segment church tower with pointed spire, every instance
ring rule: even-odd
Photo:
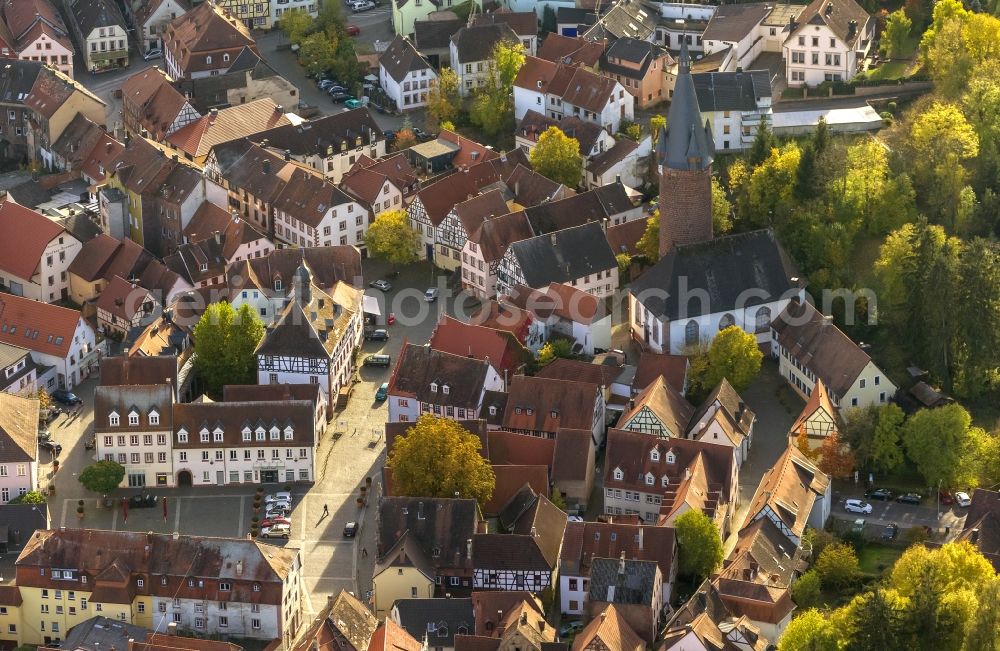
[[[678,74],[667,118],[667,126],[658,138],[657,155],[660,190],[659,204],[660,216],[659,249],[661,257],[678,246],[711,240],[713,236],[711,189],[711,166],[714,154],[713,138],[707,120],[703,125],[694,83],[691,74],[691,59],[685,42],[681,49]]]

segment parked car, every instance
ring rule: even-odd
[[[392,287],[391,283],[385,280],[380,279],[372,282],[368,286],[378,289],[383,292],[387,292],[391,291]]]
[[[384,329],[378,329],[366,334],[365,338],[370,341],[388,341],[389,337],[388,332]]]
[[[968,493],[964,492],[955,492],[955,501],[959,507],[970,507],[972,500]]]
[[[326,92],[331,95],[338,94],[346,94],[348,89],[344,86],[338,83],[333,83],[325,88]]]
[[[264,517],[265,519],[284,518],[289,518],[291,514],[289,509],[283,508],[279,508],[275,507],[271,508],[269,507],[265,512]]]
[[[96,435],[91,435],[85,442],[85,450],[94,450],[96,447]]]
[[[275,525],[261,529],[261,537],[266,538],[279,538],[288,539],[290,536],[290,526],[286,524],[275,524]]]
[[[898,531],[899,529],[898,525],[894,523],[890,523],[889,525],[885,526],[881,535],[882,539],[890,541],[895,539],[898,535]]]
[[[279,516],[271,518],[264,518],[259,525],[263,528],[273,526],[277,524],[283,524],[291,526],[292,522],[291,522],[290,518]]]
[[[353,98],[351,95],[345,92],[330,93],[331,100],[335,103],[343,103]]]
[[[143,59],[147,61],[157,59],[162,57],[162,50],[159,48],[150,48],[147,52],[143,54]]]
[[[391,129],[386,129],[388,130],[383,130],[383,134],[388,144],[394,143],[397,137],[396,131]]]
[[[439,288],[430,288],[425,291],[424,297],[425,301],[430,302],[434,302],[438,299],[439,295]]]
[[[376,366],[387,367],[391,365],[391,356],[387,355],[369,355],[364,359],[363,364],[365,366]]]
[[[291,502],[287,500],[280,500],[266,504],[265,508],[268,512],[273,511],[281,510],[286,512],[290,512],[291,508]]]
[[[73,406],[82,404],[82,400],[70,391],[63,389],[55,389],[50,394],[53,400],[65,405]]]
[[[944,489],[939,492],[939,499],[941,504],[947,505],[951,505],[954,503],[955,499],[950,490]]]
[[[158,499],[155,495],[145,492],[137,494],[130,497],[128,503],[131,508],[151,508],[156,506]]]
[[[264,501],[267,504],[283,501],[286,502],[291,502],[292,497],[290,492],[286,491],[280,491],[273,494],[269,494],[265,496]]]
[[[356,13],[367,11],[371,10],[375,8],[375,3],[370,0],[358,0],[360,1],[353,2],[351,6],[352,10]]]
[[[389,386],[388,382],[383,382],[380,386],[376,392],[375,397],[375,401],[383,401],[387,399],[388,395],[388,390]]]
[[[565,637],[582,630],[584,626],[582,621],[572,621],[564,624],[560,627],[559,632],[560,637]]]
[[[62,449],[61,445],[55,442],[50,440],[46,440],[39,443],[39,447],[48,451],[54,456],[57,456],[61,453]]]
[[[39,414],[39,423],[45,425],[50,423],[55,420],[62,411],[58,406],[53,405],[51,407],[40,409]]]
[[[862,501],[857,499],[847,499],[844,507],[846,511],[850,512],[868,514],[872,513],[873,508],[871,504]]]
[[[433,138],[430,134],[421,129],[415,126],[412,130],[415,137],[420,141],[427,141]]]
[[[44,428],[39,428],[38,433],[38,441],[41,442],[47,441],[51,439],[51,435],[50,431]]]
[[[859,518],[854,521],[852,528],[852,532],[859,534],[863,534],[866,523],[865,519]]]
[[[317,83],[318,88],[322,90],[327,90],[334,85],[338,85],[337,81],[331,79],[327,79],[323,78],[325,79],[320,79]]]
[[[346,538],[355,538],[358,528],[357,522],[352,521],[345,524],[343,532],[343,536]]]
[[[890,490],[883,488],[878,488],[873,490],[872,490],[865,493],[865,497],[869,499],[884,501],[891,500],[893,496],[892,492]]]
[[[356,109],[361,107],[361,102],[357,99],[352,97],[351,99],[347,99],[344,104],[347,109]]]
[[[921,495],[914,493],[908,493],[898,496],[896,499],[897,502],[906,504],[919,505],[923,499]]]
[[[361,34],[361,29],[357,25],[351,24],[346,25],[346,31],[349,36],[357,36]]]

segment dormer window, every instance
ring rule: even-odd
[[[654,485],[655,481],[654,477],[651,473],[647,473],[645,477],[645,483],[650,486]]]
[[[492,405],[489,408],[489,413],[491,416],[495,416],[497,412],[497,410],[496,406]]]
[[[228,53],[224,53],[226,54],[223,54],[223,60],[224,62],[228,62],[230,60],[230,56]]]
[[[148,416],[148,420],[150,425],[159,425],[159,415],[155,410],[150,412]]]
[[[660,460],[660,454],[658,450],[655,449],[650,452],[650,455],[651,461],[655,462],[659,462]]]
[[[206,56],[206,64],[208,64],[208,65],[212,64],[212,57],[213,56],[210,55]]]
[[[275,426],[271,428],[270,433],[270,440],[280,440],[280,430]]]
[[[445,395],[449,395],[450,389],[451,388],[447,385],[442,385],[442,393]]]
[[[208,430],[203,428],[200,432],[200,441],[205,443],[209,442],[210,438],[210,434]]]
[[[436,393],[438,390],[438,385],[435,381],[430,384],[430,388],[431,392]]]
[[[137,426],[139,423],[139,416],[137,412],[133,411],[128,414],[128,422],[130,426]]]
[[[258,427],[255,431],[255,439],[258,441],[264,441],[266,438],[266,432],[262,427]]]
[[[182,429],[177,432],[177,437],[178,443],[188,443],[188,433]]]
[[[113,427],[118,427],[120,424],[120,418],[118,414],[113,411],[109,416],[109,425]]]
[[[615,481],[619,481],[623,480],[624,474],[623,476],[623,471],[619,468],[615,468],[613,474]]]
[[[526,411],[527,415],[533,415],[533,409],[531,408],[527,408]]]
[[[666,462],[669,464],[673,464],[676,462],[676,458],[675,454],[671,451],[668,451],[666,455]]]
[[[252,437],[252,431],[248,428],[244,428],[241,433],[242,435],[242,440],[245,442],[251,441]]]
[[[207,262],[202,262],[200,265],[200,269],[203,273],[204,272],[208,270],[208,266]]]
[[[664,475],[661,480],[661,485],[664,487],[668,487],[669,483],[669,478],[665,475]]]
[[[280,278],[275,278],[273,284],[274,290],[277,291],[281,291],[283,286]]]
[[[284,439],[287,440],[291,440],[293,437],[293,430],[291,426],[286,426],[285,430],[284,431]]]
[[[550,417],[554,419],[558,418],[560,413],[556,410],[551,410],[550,413]]]
[[[224,431],[218,428],[213,431],[213,442],[222,442]]]

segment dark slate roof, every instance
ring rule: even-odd
[[[591,25],[595,23],[597,19],[596,14],[590,10],[574,7],[564,7],[562,6],[557,8],[556,14],[557,18],[557,23],[564,24]]]
[[[705,112],[714,111],[755,111],[759,99],[772,97],[768,70],[755,70],[745,72],[707,72],[692,75],[700,110]]]
[[[740,41],[749,34],[751,30],[769,15],[773,7],[764,3],[746,3],[736,4],[720,5],[709,22],[703,34],[703,40],[732,41]]]
[[[0,100],[5,104],[23,104],[24,100],[31,91],[43,65],[39,62],[16,59],[5,59],[0,66]]]
[[[745,306],[757,305],[775,300],[798,285],[790,279],[799,275],[793,263],[770,228],[718,238],[702,243],[680,246],[665,256],[630,286],[630,290],[653,315],[670,321],[702,315],[697,310],[704,308],[706,315],[734,309],[742,293],[752,289],[756,292],[747,298]],[[706,306],[700,301],[691,301],[685,304],[679,298],[682,278],[687,292],[705,290],[710,298]],[[661,294],[664,290],[668,293],[666,299]],[[768,297],[762,298],[760,291]]]
[[[383,497],[379,503],[377,518],[377,543],[376,558],[382,558],[406,532],[413,538],[434,566],[456,567],[465,565],[469,567],[468,542],[475,532],[478,520],[478,506],[474,499],[397,497]]]
[[[467,635],[473,633],[475,628],[472,598],[419,598],[397,600],[393,605],[392,618],[415,639],[423,640],[426,633],[429,647],[453,647],[455,634]]]
[[[584,33],[583,37],[589,40],[599,40],[605,38],[611,40],[619,38],[631,37],[644,40],[650,37],[657,24],[657,10],[646,5],[639,0],[618,0],[607,13],[602,16],[595,25]]]
[[[419,20],[414,22],[414,43],[418,50],[423,51],[437,49],[447,49],[451,40],[451,36],[460,30],[465,23],[459,19],[450,20]]]
[[[365,145],[384,139],[384,134],[366,106],[356,109],[336,113],[307,121],[297,125],[289,124],[279,126],[251,135],[246,139],[259,144],[266,140],[268,150],[288,151],[294,156],[318,156],[325,158],[328,154],[328,148],[333,147],[334,152],[340,152],[344,144],[349,149],[356,148],[359,137]]]
[[[627,605],[652,605],[654,592],[659,589],[656,580],[658,566],[655,561],[620,559],[594,558],[591,566],[589,599],[593,601]]]
[[[125,23],[114,0],[78,0],[71,5],[71,18],[75,20],[83,38],[88,38],[93,30],[100,27],[117,26],[125,28]]]
[[[616,267],[615,255],[607,241],[600,223],[592,222],[517,242],[511,245],[511,249],[518,262],[527,285],[535,289],[546,287],[552,282],[566,283],[585,276]]]
[[[521,42],[516,33],[507,25],[503,23],[468,27],[464,27],[452,36],[451,41],[455,46],[458,56],[457,61],[452,62],[453,67],[460,63],[484,61],[491,59],[494,46],[501,41]]]
[[[44,530],[48,528],[49,524],[48,520],[49,516],[47,503],[41,504],[8,504],[0,505],[0,520],[3,524],[0,530],[6,529],[6,541],[8,548],[8,552],[18,551],[24,546],[37,530]]]
[[[379,63],[394,80],[401,82],[408,72],[432,68],[429,64],[406,38],[397,35],[379,58]]]
[[[527,208],[524,212],[533,231],[539,235],[582,225],[592,221],[600,223],[634,208],[622,183],[614,183],[558,201],[548,202]]]
[[[476,14],[471,17],[473,25],[477,26],[487,24],[499,23],[507,24],[518,36],[535,36],[538,32],[538,19],[535,11],[518,12],[504,11],[502,12],[499,11],[487,14]]]
[[[681,46],[679,70],[667,118],[667,125],[664,136],[659,139],[657,155],[660,164],[675,169],[705,169],[711,164],[714,154],[713,138],[708,123],[702,124],[697,94],[690,71],[691,60],[686,43]]]
[[[102,649],[128,649],[132,640],[143,640],[150,631],[142,627],[115,620],[102,616],[95,616],[72,627],[69,631],[64,641],[67,647],[79,651],[98,651]]]
[[[867,34],[871,18],[867,12],[855,0],[813,0],[798,16],[793,34],[797,33],[804,25],[827,25],[835,35],[852,48],[861,35]]]

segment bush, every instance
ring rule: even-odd
[[[46,502],[46,498],[44,494],[38,491],[30,491],[15,497],[8,502],[11,504],[42,504]]]
[[[817,570],[810,570],[802,575],[792,586],[792,595],[793,599],[800,609],[804,609],[819,606],[821,602],[821,594],[822,582]]]
[[[803,536],[804,541],[808,543],[812,546],[812,558],[814,562],[828,545],[837,542],[837,538],[830,532],[823,529],[809,528]]]
[[[860,565],[854,549],[849,545],[842,543],[835,543],[826,547],[817,559],[814,569],[820,577],[823,587],[838,590],[843,590],[855,584],[860,575]]]

